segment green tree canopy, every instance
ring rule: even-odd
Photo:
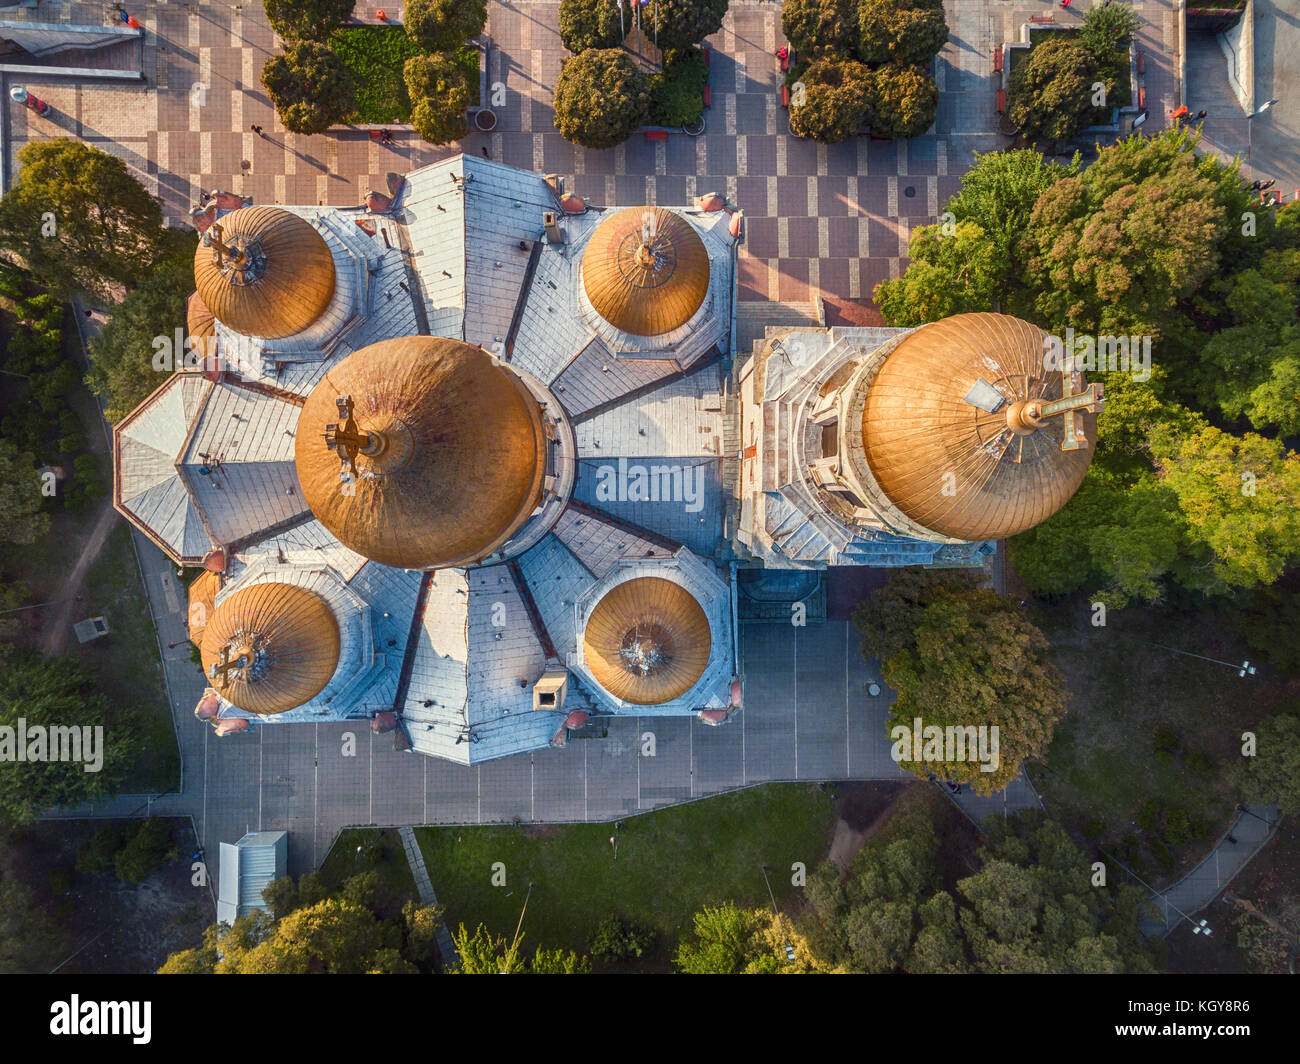
[[[623,7],[623,20],[621,24],[619,6],[604,0],[560,0],[559,13],[559,29],[562,42],[571,53],[577,54],[589,48],[601,49],[618,47],[622,43],[623,28],[630,28],[631,14]]]
[[[918,776],[933,774],[970,785],[976,792],[986,794],[1004,788],[1016,775],[1024,759],[1045,755],[1057,722],[1065,715],[1067,696],[1061,674],[1049,660],[1047,640],[1011,601],[993,591],[972,586],[972,578],[966,575],[934,574],[923,570],[905,569],[891,572],[889,582],[856,610],[852,619],[864,636],[863,656],[882,658],[882,675],[899,693],[890,711],[889,726],[912,732],[914,720],[941,728],[998,728],[998,757],[982,764],[970,750],[962,760],[948,760],[949,749],[916,751],[899,747],[910,756],[899,763]]]
[[[719,30],[728,7],[728,0],[659,0],[643,10],[643,26],[646,33],[654,38],[657,23],[657,41],[660,48],[665,50],[687,48],[698,43]]]
[[[555,92],[555,126],[572,143],[595,149],[609,148],[625,141],[648,117],[651,105],[650,86],[647,78],[635,65],[627,53],[617,48],[605,49],[589,49],[564,61]]]
[[[1098,78],[1097,61],[1090,51],[1063,35],[1052,35],[1034,45],[1027,59],[1017,67],[1009,83],[1007,116],[1013,126],[1031,140],[1067,140],[1078,135],[1094,121],[1093,85]]]
[[[872,73],[867,121],[875,135],[893,138],[909,138],[921,135],[934,123],[939,95],[935,80],[918,67],[901,66],[891,63],[880,67]]]
[[[1253,804],[1276,804],[1283,815],[1294,815],[1300,811],[1300,702],[1294,699],[1264,719],[1254,728],[1256,743],[1254,756],[1243,756],[1233,766],[1231,776],[1246,802]]]
[[[910,264],[902,277],[878,283],[874,294],[875,302],[887,321],[895,326],[916,326],[958,313],[985,311],[997,308],[1005,289],[1000,272],[1003,266],[995,248],[977,224],[960,221],[947,236],[943,225],[922,226],[912,231],[909,246]]]
[[[133,289],[150,267],[163,235],[160,201],[148,193],[120,159],[80,141],[60,138],[27,143],[18,153],[20,168],[15,184],[0,200],[0,254],[26,268],[40,284],[68,297],[83,290],[105,300],[116,286]]]
[[[794,134],[828,144],[840,142],[859,133],[868,115],[873,82],[870,70],[860,62],[827,57],[816,60],[810,64],[792,88],[790,112],[790,125]]]
[[[941,0],[862,0],[859,11],[861,58],[872,64],[894,61],[906,64],[926,65],[942,48],[949,34]]]
[[[406,0],[403,10],[403,23],[407,33],[415,43],[427,52],[451,52],[483,31],[487,20],[487,0]]]
[[[185,330],[187,300],[194,287],[193,259],[197,240],[194,234],[177,230],[167,233],[168,252],[148,274],[148,282],[131,292],[114,308],[105,326],[89,343],[91,369],[85,381],[92,391],[103,400],[107,419],[116,424],[167,379],[153,365],[159,350],[154,346],[155,338],[163,338],[174,347],[176,329]]]
[[[330,48],[319,42],[303,40],[289,44],[284,53],[271,58],[263,67],[261,81],[286,128],[294,133],[309,134],[319,133],[350,116],[355,106],[355,86],[352,76]]]
[[[268,20],[276,33],[286,40],[304,39],[322,42],[326,41],[332,32],[351,18],[353,6],[352,0],[263,0]]]
[[[471,93],[464,69],[449,55],[414,56],[405,62],[404,78],[413,106],[411,121],[416,133],[429,143],[444,144],[467,136],[466,112],[471,100]]]
[[[858,0],[783,0],[782,25],[784,34],[798,54],[810,56],[823,52],[829,52],[841,57],[848,57],[857,53],[859,43]]]
[[[1094,5],[1085,13],[1079,36],[1085,47],[1096,56],[1102,57],[1112,52],[1128,48],[1133,36],[1142,24],[1140,17],[1124,2],[1105,5]]]
[[[770,974],[780,969],[780,959],[764,934],[773,917],[762,909],[742,909],[730,901],[717,906],[707,907],[694,914],[691,932],[682,938],[674,955],[674,962],[683,974]]]
[[[53,755],[51,728],[76,728],[80,741],[83,728],[102,728],[102,740],[97,747],[103,761],[98,770],[87,771],[92,750],[78,741],[83,760],[16,760],[16,750],[4,754],[5,769],[0,774],[0,819],[12,823],[26,823],[50,808],[109,798],[130,769],[139,748],[139,740],[127,722],[112,716],[106,698],[97,692],[93,678],[71,657],[45,658],[24,654],[12,656],[0,670],[0,724],[17,730],[19,718],[25,720],[29,758],[41,752],[32,746],[37,726],[46,730],[45,756]]]
[[[47,532],[49,519],[42,506],[41,482],[33,455],[20,451],[12,441],[0,438],[0,543],[26,545],[34,543]]]

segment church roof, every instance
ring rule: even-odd
[[[890,352],[867,387],[861,422],[864,459],[881,490],[908,518],[941,535],[970,541],[1003,539],[1041,523],[1064,506],[1083,480],[1094,449],[1096,414],[1086,410],[1044,418],[1036,426],[1011,423],[1026,404],[1043,404],[1062,398],[1066,385],[1060,370],[1044,369],[1048,335],[1035,325],[1007,315],[980,313],[958,315],[918,328]],[[1078,447],[1063,449],[1070,417],[1079,425]]]
[[[323,237],[303,218],[277,207],[253,206],[231,211],[205,233],[195,253],[195,278],[198,297],[217,319],[237,333],[260,338],[278,338],[298,333],[316,321],[331,303],[335,284],[335,261]]]
[[[670,210],[648,206],[621,210],[602,221],[589,240],[582,259],[582,278],[586,296],[599,316],[621,331],[640,336],[660,336],[683,326],[701,307],[709,288],[709,255],[699,235],[685,219]]]
[[[697,600],[680,583],[656,577],[639,577],[617,584],[600,599],[587,622],[583,637],[585,662],[600,686],[615,697],[640,706],[671,702],[688,692],[701,677],[710,659],[711,636],[708,618]]]
[[[477,347],[440,337],[416,336],[383,341],[356,352],[325,374],[304,405],[296,435],[296,465],[305,499],[313,513],[342,543],[368,558],[396,567],[427,569],[469,564],[488,556],[523,524],[539,500],[544,475],[546,439],[539,405],[518,378]],[[333,447],[323,438],[332,426],[341,433],[349,427],[365,442],[346,453],[342,441]],[[344,484],[341,471],[355,460],[355,480]],[[340,402],[350,396],[352,421],[342,415]]]
[[[284,583],[269,582],[250,585],[227,596],[215,610],[203,633],[200,649],[204,672],[211,678],[214,664],[219,672],[213,683],[227,701],[252,714],[274,714],[295,708],[319,694],[334,673],[339,660],[340,640],[338,623],[327,602],[312,590]],[[222,669],[230,669],[223,678]]]

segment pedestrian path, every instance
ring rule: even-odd
[[[422,852],[410,826],[402,826],[399,832],[421,901],[422,905],[437,905],[437,899],[424,861]],[[442,960],[444,971],[457,961],[457,954],[449,932],[444,923],[435,938]]]

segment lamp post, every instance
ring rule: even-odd
[[[760,866],[767,886],[779,928],[783,931],[784,927],[781,914],[776,902],[768,877],[769,866],[765,864]],[[796,953],[791,943],[787,940],[784,945],[784,951],[788,962],[793,963],[796,959]]]
[[[1265,102],[1250,114],[1246,117],[1249,119],[1263,113],[1279,102],[1280,102],[1276,97]]]
[[[32,95],[22,85],[13,85],[9,91],[10,97],[17,103],[25,105],[39,115],[45,115],[49,110],[49,104]]]
[[[1239,664],[1209,657],[1178,649],[1162,644],[1147,641],[1147,645],[1163,648],[1175,653],[1193,657],[1227,666],[1238,670],[1238,676],[1243,678],[1249,675],[1254,676],[1257,670],[1248,659]]]

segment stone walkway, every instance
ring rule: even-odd
[[[405,825],[400,828],[399,832],[422,905],[429,906],[437,906],[437,898],[427,870],[422,851],[418,844],[412,827]],[[436,937],[437,944],[444,970],[455,964],[458,958],[451,936],[446,927],[442,925]]]

